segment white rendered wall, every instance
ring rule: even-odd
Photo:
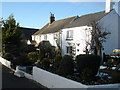
[[[118,15],[115,10],[113,10],[100,20],[99,24],[104,28],[103,30],[109,31],[111,34],[108,35],[105,43],[103,44],[104,48],[103,53],[104,51],[107,55],[108,54],[112,53],[114,49],[118,49],[119,48],[118,43],[119,42],[118,35],[119,37],[118,28],[118,18],[119,18]]]
[[[55,74],[49,72],[36,67],[33,67],[33,79],[41,84],[46,87],[51,88],[84,88],[81,90],[87,90],[87,86],[77,82],[70,80]]]
[[[48,34],[44,34],[47,35],[47,41],[49,41],[52,46],[57,46],[55,41],[54,38],[54,34],[52,33]],[[44,35],[41,35],[41,41],[45,40],[44,37]]]
[[[11,68],[11,62],[1,57],[0,58],[0,62],[4,65],[9,68]]]
[[[100,89],[104,90],[108,89],[107,90],[111,88],[113,89],[111,90],[118,90],[120,86],[120,84],[110,84],[96,85],[85,85],[75,81],[65,78],[55,74],[49,72],[36,67],[33,67],[33,80],[37,81],[37,82],[46,87],[51,89],[52,90],[56,89],[55,90],[57,89],[55,88],[69,88],[67,89],[72,88],[70,89],[74,88],[72,89],[76,88],[77,89],[78,87],[78,90],[90,90],[94,89],[92,90],[96,89],[94,90]]]
[[[84,50],[85,52],[86,42],[90,42],[91,38],[90,30],[93,28],[86,26],[81,26],[81,27],[67,28],[62,30],[62,53],[63,55],[67,54],[66,50],[66,46],[70,46],[68,45],[68,41],[70,43],[74,43],[75,47],[76,47],[76,55],[83,54],[85,54]],[[70,31],[68,30],[73,30],[73,40],[66,40],[67,31]],[[77,45],[79,42],[80,45],[79,46]],[[79,50],[78,52],[77,50],[78,48]],[[90,49],[89,47],[88,49]],[[86,29],[88,30],[85,30]]]

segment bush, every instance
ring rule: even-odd
[[[29,52],[31,53],[27,53],[29,54],[27,55],[29,60],[30,60],[31,63],[33,63],[37,61],[38,57],[37,53],[35,52]]]
[[[31,63],[28,58],[27,55],[22,55],[20,56],[14,60],[14,64],[17,65],[22,66],[26,66],[31,65]]]
[[[43,68],[47,70],[49,69],[50,65],[50,60],[47,58],[43,58],[42,62],[41,60],[42,66]]]
[[[90,83],[91,82],[93,78],[93,74],[92,70],[87,67],[85,68],[84,68],[80,75],[80,77],[84,84],[85,83],[87,83],[85,82]]]
[[[85,71],[82,71],[86,68],[88,68],[92,70],[92,76],[95,76],[97,73],[100,66],[101,59],[100,56],[89,54],[88,55],[84,54],[85,55],[79,55],[76,57],[77,65],[77,70],[78,70],[80,74]]]
[[[67,55],[65,55],[62,59],[58,70],[58,74],[62,75],[63,76],[73,75],[74,70],[74,66],[72,57]]]
[[[61,55],[57,55],[55,58],[53,66],[54,66],[55,70],[59,70],[58,69],[60,65],[61,59],[62,61],[62,56]]]
[[[52,47],[49,41],[44,41],[40,42],[38,47],[40,50],[39,51],[41,61],[43,58],[51,58],[52,56]]]
[[[14,57],[11,53],[4,53],[6,54],[2,57],[9,61],[13,61]]]

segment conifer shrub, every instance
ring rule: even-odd
[[[83,72],[86,72],[86,71],[84,71],[85,70],[85,68],[89,68],[92,71],[90,72],[91,76],[93,76],[94,77],[97,73],[100,66],[100,62],[101,62],[101,57],[97,55],[93,55],[93,54],[83,54],[83,55],[79,55],[76,57],[76,61],[77,61],[77,70],[78,70],[79,74],[82,74]],[[89,72],[88,73],[89,73]],[[89,75],[89,74],[88,74]]]
[[[73,75],[74,70],[74,66],[73,62],[74,64],[72,57],[67,55],[65,55],[62,59],[58,70],[58,74],[62,75],[63,76]]]

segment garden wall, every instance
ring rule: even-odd
[[[77,82],[70,80],[55,74],[48,72],[36,67],[33,67],[33,79],[41,84],[46,87],[51,88],[83,88],[83,90],[86,90],[87,86]]]
[[[48,88],[81,88],[83,90],[100,90],[98,89],[102,88],[102,90],[107,90],[105,89],[109,90],[107,89],[115,90],[119,90],[120,86],[120,84],[113,84],[99,85],[85,85],[74,81],[69,79],[67,79],[58,75],[54,74],[49,72],[36,67],[33,67],[33,79],[44,86]]]
[[[11,68],[11,65],[10,67],[11,63],[11,62],[1,57],[0,58],[0,62],[4,65],[9,68]]]

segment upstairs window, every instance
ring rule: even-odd
[[[44,35],[44,40],[47,40],[47,35]]]
[[[68,32],[67,30],[67,35],[66,39],[73,39],[73,32],[74,31],[70,30]]]

